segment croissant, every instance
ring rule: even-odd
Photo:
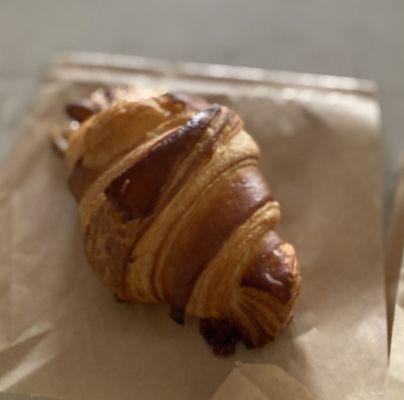
[[[67,112],[74,122],[74,129],[56,140],[64,155],[69,171],[69,186],[79,205],[81,231],[84,237],[86,256],[96,275],[123,302],[166,303],[171,306],[170,316],[178,323],[184,323],[184,314],[200,317],[200,331],[216,354],[226,356],[234,352],[236,343],[242,341],[249,348],[264,346],[289,322],[300,285],[299,265],[293,247],[282,240],[274,230],[280,218],[279,206],[258,168],[259,148],[243,127],[243,122],[235,112],[222,105],[211,105],[196,97],[168,94],[153,96],[153,92],[136,96],[136,90],[97,90],[88,100],[67,106]]]

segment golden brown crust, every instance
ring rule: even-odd
[[[69,185],[80,205],[81,226],[84,234],[86,254],[99,279],[122,300],[169,303],[172,307],[171,315],[181,323],[184,312],[201,318],[201,332],[219,355],[226,355],[232,352],[237,341],[242,340],[249,347],[262,346],[282,329],[291,317],[292,308],[300,287],[299,268],[293,247],[280,239],[273,229],[279,221],[279,207],[257,166],[259,151],[251,137],[244,131],[240,118],[226,107],[208,104],[201,99],[169,94],[136,102],[118,100],[110,94],[103,97],[99,94],[96,103],[84,103],[85,107],[68,107],[68,114],[81,122],[80,128],[67,136],[69,145],[64,156],[71,171]]]

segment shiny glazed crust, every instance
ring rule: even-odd
[[[274,230],[280,218],[279,204],[275,200],[258,167],[259,151],[256,144],[244,130],[240,116],[223,106],[210,105],[199,99],[167,94],[137,101],[105,92],[107,100],[100,105],[68,105],[68,114],[80,123],[80,127],[67,135],[65,159],[70,171],[69,185],[79,204],[81,226],[88,260],[99,279],[122,301],[171,304],[171,317],[181,324],[186,313],[201,318],[200,331],[217,354],[227,355],[233,352],[237,341],[241,340],[249,347],[263,346],[288,323],[300,285],[299,267],[293,247],[281,239]]]

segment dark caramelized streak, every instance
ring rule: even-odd
[[[283,242],[279,237],[276,232],[271,230],[264,237],[260,242],[255,249],[254,254],[247,267],[246,272],[242,280],[242,286],[257,288],[272,294],[285,304],[292,297],[291,289],[293,282],[292,270],[294,261],[294,256],[286,255],[280,247]]]
[[[209,126],[212,130],[212,134],[209,140],[204,143],[201,147],[200,151],[195,152],[195,156],[190,164],[186,170],[181,177],[177,180],[175,185],[171,188],[169,193],[165,196],[165,200],[161,207],[163,207],[168,203],[183,185],[192,173],[199,167],[202,162],[207,162],[211,157],[214,152],[215,145],[219,139],[220,135],[221,135],[228,124],[231,116],[232,116],[228,110],[226,110],[220,114],[216,116],[215,120],[212,120]]]
[[[199,113],[194,116],[185,124],[163,138],[150,148],[143,157],[111,182],[105,192],[108,197],[117,205],[122,209],[129,219],[148,216],[152,213],[158,201],[163,188],[168,183],[169,179],[175,168],[188,154],[192,149],[194,145],[204,133],[215,115],[219,112],[220,108],[216,106]]]

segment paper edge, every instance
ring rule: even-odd
[[[293,86],[345,92],[352,92],[368,96],[375,96],[379,90],[375,81],[344,76],[285,71],[251,67],[189,62],[175,62],[138,56],[96,52],[81,52],[63,52],[55,54],[51,59],[51,64],[54,68],[61,67],[107,68],[119,71],[141,71],[180,77],[185,76],[197,79],[198,77],[211,80],[243,82],[253,84],[265,84],[277,86]]]

